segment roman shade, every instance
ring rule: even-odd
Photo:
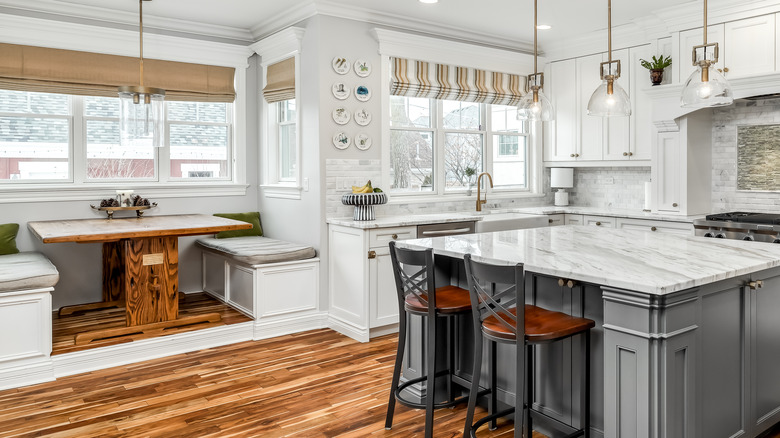
[[[390,95],[476,102],[490,104],[517,105],[524,94],[525,78],[519,75],[487,71],[473,68],[454,66],[400,58],[391,58],[391,82]]]
[[[0,89],[81,95],[116,97],[118,85],[139,84],[139,58],[132,57],[0,43]],[[144,59],[144,86],[166,89],[166,100],[213,102],[231,102],[235,100],[234,78],[235,68],[150,59]]]
[[[266,75],[267,77],[266,85],[263,90],[263,96],[268,103],[273,103],[291,99],[295,99],[295,58],[290,58],[268,66]]]

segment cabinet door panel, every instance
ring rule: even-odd
[[[728,57],[724,57],[722,65],[728,68],[727,78],[767,73],[775,70],[775,15],[766,15],[757,17],[725,23],[725,43],[728,47]]]
[[[680,212],[681,182],[681,161],[681,151],[679,145],[678,133],[658,133],[658,144],[656,150],[657,157],[656,161],[657,165],[656,203],[658,211],[671,211]]]
[[[576,149],[576,119],[577,115],[576,94],[575,61],[574,59],[550,63],[550,72],[549,85],[544,87],[550,91],[553,105],[555,109],[555,120],[549,123],[552,134],[547,142],[545,161],[569,161],[574,159],[573,155]]]
[[[753,373],[755,381],[752,386],[755,394],[755,411],[753,420],[759,432],[780,421],[780,368],[778,364],[780,360],[780,320],[777,316],[777,310],[780,306],[780,276],[769,278],[756,278],[763,281],[763,288],[751,290],[755,312],[754,316],[753,351]]]
[[[633,111],[630,122],[631,123],[629,136],[630,140],[630,160],[651,160],[651,154],[652,116],[651,112],[652,102],[644,91],[650,84],[649,71],[641,66],[641,59],[650,59],[652,55],[650,44],[639,47],[629,49],[630,71],[630,94]],[[665,77],[671,75],[670,67],[665,73]]]
[[[587,115],[587,106],[590,98],[601,82],[599,71],[602,60],[602,54],[596,54],[576,59],[576,73],[578,96],[577,110],[578,114],[578,125],[579,155],[578,160],[603,160],[603,150],[605,126],[605,118]]]
[[[698,28],[680,32],[680,58],[679,62],[675,61],[679,66],[679,74],[680,82],[684,84],[688,78],[696,69],[692,62],[692,47],[703,44],[703,33],[701,28]],[[714,66],[717,68],[723,68],[723,63],[726,58],[726,48],[724,42],[724,24],[708,26],[708,43],[718,42],[719,46],[719,62]]]
[[[370,280],[369,303],[370,308],[369,315],[369,327],[371,328],[398,323],[398,306],[397,293],[395,285],[395,281],[392,270],[391,258],[389,252],[389,248],[375,249],[376,254],[375,258],[369,260],[369,276]]]
[[[565,220],[565,216],[562,214],[551,214],[553,215],[548,215],[548,222],[549,226],[555,226],[564,225]]]
[[[630,140],[630,123],[632,116],[614,117],[605,118],[607,129],[607,135],[604,142],[604,160],[623,160],[632,158],[628,155],[622,155],[631,153]],[[613,51],[613,60],[620,60],[621,64],[621,76],[616,82],[628,93],[633,105],[634,93],[631,86],[631,77],[632,65],[628,49],[621,50]],[[607,57],[605,54],[604,58],[606,61]]]

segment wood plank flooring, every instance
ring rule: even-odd
[[[0,436],[107,437],[392,437],[422,436],[424,412],[397,406],[393,430],[384,430],[384,420],[396,344],[396,335],[384,336],[363,344],[326,329],[261,341],[247,342],[58,379],[54,382],[0,392]],[[465,412],[465,406],[436,411],[436,437],[461,437]],[[505,421],[497,431],[480,433],[485,437],[512,437],[512,424]]]
[[[180,294],[179,307],[179,316],[185,316],[202,315],[210,313],[219,313],[223,319],[219,322],[211,323],[202,323],[193,325],[160,330],[156,332],[123,336],[110,339],[97,340],[85,345],[75,345],[74,336],[78,333],[87,331],[117,327],[125,327],[125,308],[117,308],[79,313],[73,315],[59,316],[57,312],[53,312],[53,355],[61,354],[129,342],[152,337],[163,336],[206,328],[252,321],[249,317],[211,297],[205,293],[195,293],[193,294]]]

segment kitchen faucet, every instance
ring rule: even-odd
[[[486,204],[486,198],[487,186],[485,192],[485,200],[481,200],[481,180],[482,176],[487,176],[490,184],[490,187],[493,188],[493,184],[492,177],[489,173],[483,172],[478,175],[477,180],[477,194],[476,207],[476,211],[482,211],[482,204]]]

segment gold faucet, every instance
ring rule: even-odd
[[[478,175],[477,180],[477,194],[476,207],[476,211],[482,211],[482,205],[487,203],[485,193],[485,200],[481,200],[481,180],[482,176],[487,176],[490,184],[490,187],[493,188],[493,183],[491,175],[487,172],[483,172]]]

